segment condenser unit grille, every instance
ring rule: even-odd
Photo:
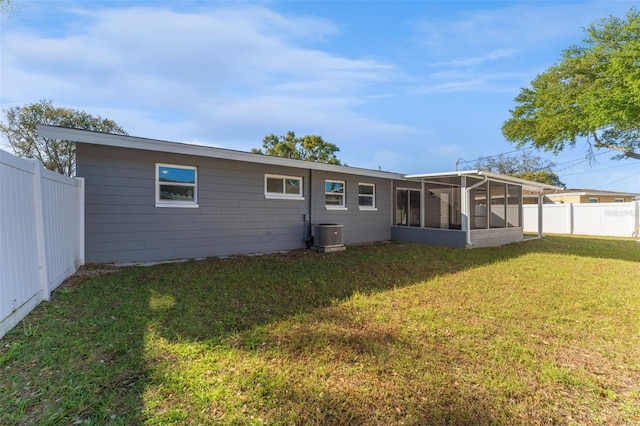
[[[319,225],[315,225],[314,246],[321,247],[343,246],[343,225],[331,224],[321,224]]]

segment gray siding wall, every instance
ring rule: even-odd
[[[315,171],[312,172],[312,199],[311,224],[331,223],[344,225],[343,232],[344,243],[348,244],[391,240],[390,226],[391,225],[392,203],[391,191],[392,181],[383,179],[360,176]],[[346,185],[346,210],[337,210],[327,209],[325,201],[325,180],[333,180],[344,181]],[[359,183],[375,184],[375,195],[376,210],[360,210],[359,205],[358,187]]]
[[[305,247],[304,239],[309,235],[309,226],[305,219],[315,223],[338,223],[344,225],[344,239],[346,244],[391,239],[391,181],[344,174],[338,174],[295,168],[103,146],[77,143],[77,176],[85,178],[86,192],[86,261],[90,263],[149,261],[220,256],[235,254],[281,251]],[[179,208],[155,207],[155,163],[164,163],[198,167],[198,208]],[[305,200],[264,199],[264,174],[276,174],[303,177]],[[324,179],[346,180],[347,211],[326,211],[324,200]],[[376,211],[361,211],[358,207],[358,182],[376,184]]]
[[[304,170],[206,158],[82,144],[77,145],[78,164],[77,175],[86,178],[86,261],[97,263],[177,259],[287,250],[304,247],[304,215],[308,213],[308,196],[303,200],[284,200],[264,199],[264,173],[300,176],[304,178],[304,195],[308,194],[308,171]],[[155,163],[165,163],[198,167],[198,196],[199,208],[179,208],[155,207]]]

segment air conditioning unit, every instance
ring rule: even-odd
[[[343,242],[343,229],[344,225],[332,224],[320,224],[312,226],[314,241],[312,248],[314,250],[324,252],[344,251],[346,249]]]

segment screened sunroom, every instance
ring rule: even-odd
[[[553,186],[483,171],[474,170],[445,173],[406,175],[404,181],[396,182],[393,195],[395,204],[392,226],[392,240],[470,248],[502,245],[523,240],[522,194],[524,189],[542,195],[543,189],[559,189]],[[542,211],[540,206],[539,217],[538,235],[542,237]]]

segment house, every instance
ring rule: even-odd
[[[588,189],[558,189],[556,190],[544,190],[543,198],[543,202],[547,204],[590,203],[611,203],[618,202],[625,203],[634,201],[638,196],[637,194],[622,192],[600,190]],[[524,204],[538,204],[538,197],[537,193],[530,193],[525,191],[524,196]]]
[[[567,189],[565,190],[559,190],[552,193],[545,194],[545,198],[549,199],[553,203],[602,203],[625,202],[631,202],[637,194],[621,192],[586,189]]]
[[[42,125],[37,128],[42,137],[76,141],[77,176],[85,179],[85,257],[88,263],[101,263],[164,260],[292,250],[305,247],[315,225],[339,224],[345,244],[392,240],[471,248],[522,241],[522,189],[539,193],[546,189],[558,189],[552,186],[480,171],[411,175],[296,160],[224,149]]]

